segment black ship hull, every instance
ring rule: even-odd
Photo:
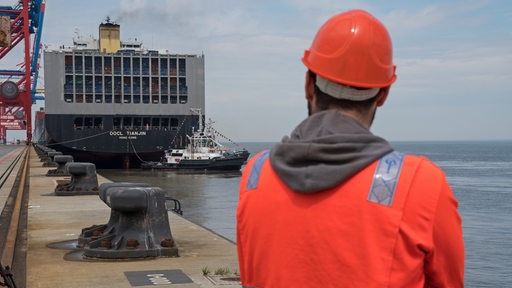
[[[75,162],[87,162],[94,163],[98,169],[127,169],[140,168],[140,165],[147,159],[154,159],[158,160],[161,156],[161,151],[144,153],[109,153],[94,151],[80,151],[61,145],[53,145],[51,144],[47,146],[61,152],[65,155],[72,155]]]
[[[94,163],[99,169],[140,168],[142,163],[150,161],[160,161],[164,152],[171,145],[185,145],[186,139],[185,133],[197,125],[198,117],[182,116],[183,124],[178,130],[177,127],[145,126],[125,128],[112,126],[114,115],[91,115],[91,119],[101,118],[98,125],[84,125],[79,127],[73,126],[75,115],[52,115],[46,114],[45,124],[46,140],[47,146],[61,152],[66,155],[72,155],[75,162],[87,162]],[[136,115],[142,118],[144,116]]]

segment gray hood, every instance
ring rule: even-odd
[[[390,144],[385,140],[372,134],[369,130],[353,118],[332,110],[327,110],[312,115],[298,125],[289,137],[284,137],[281,143],[276,144],[270,151],[270,161],[273,168],[280,178],[286,183],[288,187],[297,192],[310,193],[330,188],[336,186],[352,176],[379,158],[393,150]]]

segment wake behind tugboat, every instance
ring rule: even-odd
[[[187,135],[187,144],[185,148],[178,148],[166,150],[161,162],[144,162],[140,165],[142,169],[178,169],[201,170],[235,171],[240,169],[246,162],[250,154],[246,149],[240,150],[236,150],[226,147],[219,143],[216,137],[219,133],[213,128],[211,119],[203,128],[202,121],[200,121],[198,130],[192,131],[192,135]],[[201,109],[191,109],[194,113],[199,114],[199,119],[202,119]]]

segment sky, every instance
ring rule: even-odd
[[[238,142],[263,141],[275,142],[291,132],[307,115],[304,91],[305,66],[301,62],[304,50],[308,49],[319,27],[331,16],[352,9],[364,9],[382,21],[389,31],[393,42],[394,62],[397,66],[397,80],[393,85],[386,104],[378,110],[371,132],[392,141],[483,140],[508,140],[512,139],[512,22],[512,2],[507,0],[421,1],[270,0],[93,0],[83,1],[47,0],[43,31],[42,43],[49,45],[70,45],[77,32],[83,37],[97,37],[98,25],[108,16],[121,26],[121,38],[142,40],[146,49],[168,49],[174,53],[205,54],[206,116],[214,121],[216,129]]]

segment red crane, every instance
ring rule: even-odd
[[[39,66],[41,36],[45,5],[44,0],[19,0],[15,6],[0,6],[0,141],[6,142],[6,130],[26,130],[27,136],[27,144],[31,143],[32,137],[32,105],[36,100],[35,96]],[[23,60],[17,65],[18,69],[2,69],[6,62],[5,60],[7,55],[16,57],[22,54]],[[22,48],[21,53],[18,48]]]

